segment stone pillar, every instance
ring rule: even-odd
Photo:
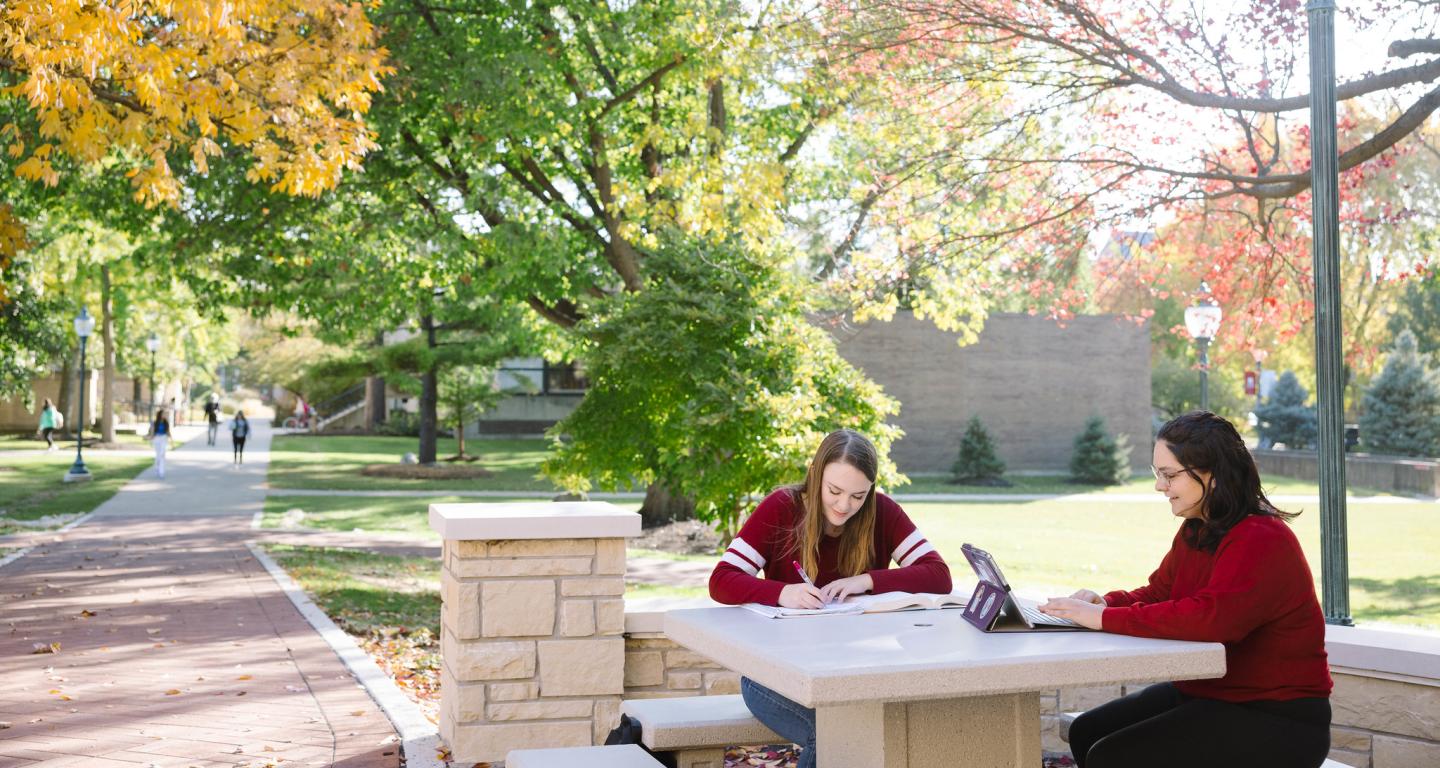
[[[513,749],[598,745],[617,721],[624,688],[624,604],[625,538],[640,534],[640,516],[601,502],[530,502],[498,504],[432,504],[429,523],[444,539],[442,562],[442,657],[440,735],[457,762],[497,762]]]

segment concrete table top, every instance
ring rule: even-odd
[[[982,633],[965,621],[958,609],[772,619],[738,607],[669,610],[664,625],[667,637],[804,705],[814,707],[884,701],[914,701],[1042,691],[1057,688],[1221,677],[1226,669],[1222,644],[1136,638],[1099,632]]]

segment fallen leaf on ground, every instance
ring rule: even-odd
[[[170,689],[165,691],[165,695],[169,696],[170,695],[180,695],[182,692],[178,689]]]
[[[245,674],[247,675],[239,675],[235,680],[244,681],[252,679],[251,675]]]
[[[33,644],[31,654],[52,654],[59,653],[61,649],[61,642],[54,641],[49,643],[39,642]]]
[[[353,716],[364,716],[366,713],[366,711],[362,709],[363,710],[356,710],[349,713]]]
[[[88,618],[97,615],[95,612],[85,609],[80,612],[79,616],[83,618]]]

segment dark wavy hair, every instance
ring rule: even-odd
[[[1165,443],[1188,475],[1202,485],[1201,518],[1187,520],[1183,528],[1186,541],[1199,549],[1213,553],[1226,534],[1237,524],[1250,515],[1266,515],[1288,521],[1299,515],[1277,509],[1264,494],[1255,462],[1239,433],[1230,422],[1208,411],[1192,411],[1166,422],[1157,433],[1157,440]],[[1198,471],[1208,471],[1212,481],[1207,484],[1201,480]]]

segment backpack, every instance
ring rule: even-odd
[[[607,746],[614,745],[635,744],[667,768],[677,768],[675,755],[668,752],[653,753],[641,743],[642,729],[641,724],[622,713],[619,725],[610,731],[603,744]]]

